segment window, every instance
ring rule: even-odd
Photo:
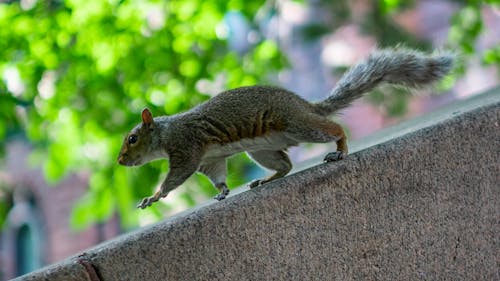
[[[6,225],[2,237],[2,251],[6,253],[3,255],[7,258],[6,263],[2,265],[2,269],[7,279],[13,278],[30,272],[43,266],[43,235],[40,217],[40,213],[32,196],[29,199],[22,198],[22,200],[16,200],[8,215]]]

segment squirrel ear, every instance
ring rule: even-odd
[[[149,109],[147,108],[146,108],[142,111],[142,115],[141,113],[143,124],[149,126],[153,125],[153,117]]]

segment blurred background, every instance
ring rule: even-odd
[[[483,92],[500,84],[500,7],[492,1],[434,1],[364,0],[349,1],[303,0],[246,1],[158,0],[0,0],[0,280],[6,280],[68,257],[96,244],[144,225],[150,224],[210,199],[217,192],[203,175],[195,175],[158,204],[144,210],[134,208],[141,198],[151,195],[168,171],[168,161],[156,161],[138,168],[126,168],[116,164],[117,154],[124,136],[140,119],[140,111],[148,106],[155,115],[173,114],[187,110],[224,90],[246,85],[269,84],[285,87],[312,101],[324,99],[346,68],[365,57],[376,47],[403,45],[425,51],[437,49],[455,51],[459,59],[454,72],[435,87],[409,96],[404,90],[387,87],[370,94],[336,117],[337,121],[346,126],[350,140],[358,139],[382,128],[428,112],[452,101]],[[230,189],[266,173],[241,154],[228,160]],[[290,152],[295,163],[319,155],[332,147],[305,145]]]

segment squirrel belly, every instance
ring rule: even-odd
[[[283,132],[272,132],[262,136],[251,138],[244,138],[238,141],[230,142],[222,145],[218,144],[214,144],[208,145],[202,159],[211,159],[224,157],[225,158],[240,152],[270,151],[285,150],[289,147],[296,146],[300,143],[292,138],[294,137]]]
[[[336,161],[344,158],[348,152],[346,136],[342,127],[327,117],[348,106],[353,101],[383,83],[395,84],[409,88],[417,88],[427,86],[440,80],[451,70],[454,57],[450,54],[435,54],[431,55],[403,48],[396,48],[375,51],[367,59],[352,67],[340,80],[326,99],[316,103],[309,102],[294,93],[281,88],[268,86],[252,86],[228,90],[186,112],[170,116],[153,117],[147,108],[141,114],[142,122],[130,131],[124,139],[118,159],[119,164],[128,166],[140,165],[160,157],[168,158],[170,162],[170,171],[157,192],[152,196],[143,199],[138,208],[145,208],[162,198],[180,185],[195,172],[200,172],[206,175],[220,192],[215,198],[222,201],[229,193],[226,183],[226,158],[236,153],[245,151],[258,164],[276,172],[269,177],[249,183],[251,188],[284,176],[293,168],[285,149],[305,142],[314,143],[336,142],[336,151],[327,155],[324,161]]]

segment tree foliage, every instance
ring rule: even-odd
[[[0,139],[6,140],[7,133],[22,131],[35,146],[35,159],[41,161],[46,177],[55,183],[70,172],[86,170],[90,173],[89,191],[75,207],[72,221],[74,226],[83,227],[91,222],[105,220],[118,210],[125,227],[137,225],[137,212],[134,207],[139,199],[150,194],[167,169],[167,163],[162,161],[130,171],[118,166],[115,161],[124,135],[131,127],[140,121],[140,111],[147,106],[156,114],[170,114],[185,110],[209,98],[207,94],[213,88],[228,88],[265,82],[267,75],[279,69],[283,62],[275,43],[261,35],[253,22],[253,17],[265,1],[245,3],[241,0],[223,1],[180,0],[168,1],[127,1],[70,0],[66,1],[26,1],[0,4],[0,72],[4,78],[0,85]],[[229,48],[225,38],[231,33],[224,24],[224,16],[233,9],[245,18],[258,36],[244,53]],[[205,193],[213,194],[205,179],[197,177]],[[230,184],[240,184],[243,178],[236,172],[229,179]],[[163,206],[142,213],[146,216],[158,216]],[[189,202],[193,201],[193,195],[186,193],[180,196]],[[237,170],[241,171],[242,161],[236,161]]]

